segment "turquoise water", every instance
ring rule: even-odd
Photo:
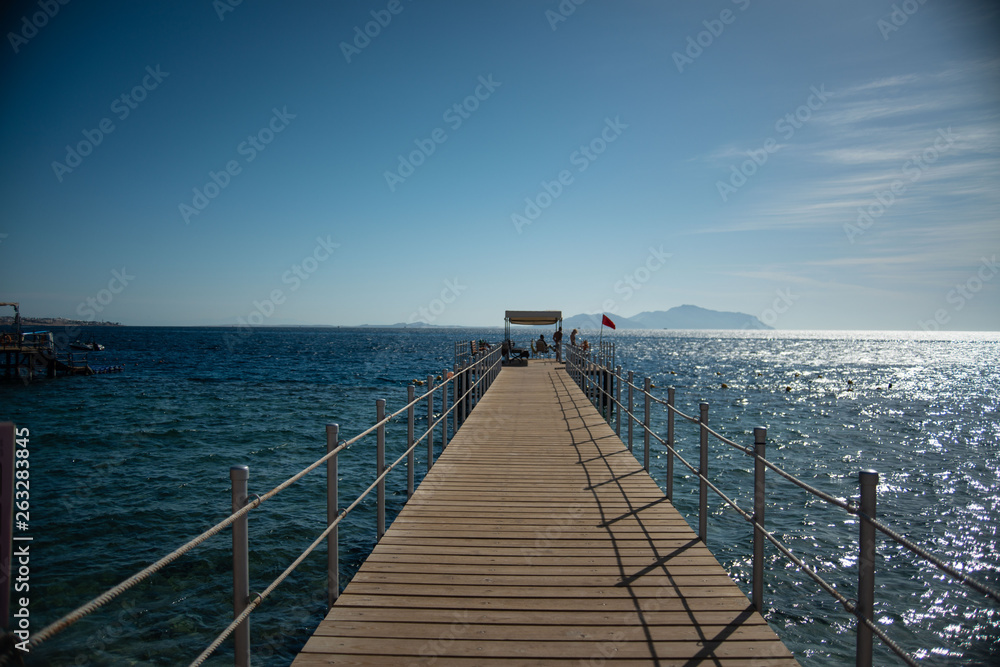
[[[339,422],[346,438],[374,422],[375,398],[386,398],[390,412],[404,404],[408,382],[450,368],[455,339],[500,338],[500,330],[265,329],[244,335],[222,330],[124,327],[93,332],[107,347],[105,362],[126,365],[120,374],[37,382],[29,386],[0,386],[0,418],[31,429],[31,623],[34,631],[102,592],[225,517],[230,509],[229,466],[250,465],[250,492],[263,493],[324,454],[326,422]],[[883,520],[994,586],[1000,588],[1000,558],[995,549],[1000,501],[999,336],[991,335],[874,334],[779,332],[644,332],[616,333],[619,362],[650,377],[661,394],[674,384],[679,408],[696,415],[699,400],[710,402],[710,426],[748,446],[755,426],[768,427],[768,458],[827,492],[844,497],[856,496],[858,469],[879,470],[879,515]],[[230,539],[226,531],[46,644],[31,657],[34,664],[161,665],[188,664],[226,624],[231,614]],[[880,542],[875,614],[891,636],[930,665],[999,663],[998,605],[955,584],[893,544]],[[805,666],[853,663],[854,626],[841,608],[769,549],[766,617]],[[767,526],[845,593],[854,598],[857,526],[851,517],[770,476]],[[250,515],[251,590],[262,590],[322,531],[325,518],[325,478],[319,470]],[[325,553],[316,553],[250,619],[255,664],[286,666],[322,617],[325,606]],[[750,532],[742,519],[713,500],[708,544],[748,591]],[[349,517],[341,531],[341,581],[345,584],[374,544],[374,500]],[[715,442],[709,468],[721,488],[749,508],[752,489],[751,463],[742,453]],[[341,458],[341,498],[354,498],[372,479],[374,438],[356,444]],[[697,485],[678,466],[674,503],[696,523]],[[678,447],[691,461],[697,460],[697,429],[678,424]],[[406,480],[402,471],[387,484],[390,515],[403,505]],[[405,422],[388,430],[389,457],[402,452]],[[666,458],[653,447],[652,473],[663,487]],[[208,664],[232,664],[231,649],[226,644]],[[656,408],[651,421],[665,434],[665,411]],[[901,664],[877,647],[876,664]],[[426,466],[418,450],[417,480]]]

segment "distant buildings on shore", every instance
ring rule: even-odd
[[[120,322],[98,321],[85,321],[62,318],[51,318],[21,317],[21,323],[23,327],[35,327],[39,326],[52,327],[85,326],[122,326]],[[11,316],[0,316],[0,326],[9,326],[13,324],[14,318]]]

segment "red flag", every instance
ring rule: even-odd
[[[602,325],[608,327],[612,329],[616,329],[615,325],[611,319],[607,315],[602,315]]]

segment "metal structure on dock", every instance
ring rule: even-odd
[[[121,366],[112,366],[104,367],[91,365],[87,353],[60,352],[56,345],[52,332],[46,331],[23,332],[19,303],[13,302],[0,303],[0,307],[13,307],[15,315],[12,324],[0,333],[0,357],[3,361],[2,378],[7,381],[19,381],[27,383],[41,377],[54,378],[63,375],[90,375],[121,370]]]
[[[558,325],[558,330],[562,330],[562,314],[560,310],[540,311],[506,310],[504,321],[504,339],[502,343],[505,364],[523,364],[530,355],[529,348],[534,351],[534,342],[530,343],[528,347],[517,347],[511,335],[511,325],[537,326]]]
[[[15,302],[0,303],[0,307],[13,307],[15,315],[10,330],[0,334],[0,353],[4,361],[3,376],[5,380],[18,380],[29,382],[38,377],[54,378],[59,374],[88,374],[92,372],[85,360],[81,363],[73,359],[72,355],[68,355],[63,359],[59,359],[51,332],[44,331],[32,332],[23,332],[19,308],[19,304]]]

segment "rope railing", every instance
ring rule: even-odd
[[[874,485],[870,486],[870,497],[866,502],[865,473],[877,478],[877,474],[862,472],[862,501],[860,506],[822,491],[786,472],[763,456],[766,429],[755,429],[755,439],[761,433],[753,448],[744,446],[710,428],[707,423],[708,404],[702,404],[702,419],[687,415],[673,405],[673,387],[667,400],[651,395],[649,378],[640,386],[622,377],[620,366],[614,369],[595,360],[592,355],[570,347],[567,358],[571,374],[587,395],[596,403],[606,403],[625,413],[629,427],[628,449],[632,451],[632,423],[641,424],[646,444],[644,455],[648,472],[650,437],[664,446],[668,454],[667,498],[671,499],[674,456],[697,477],[703,488],[710,489],[745,520],[754,525],[754,605],[761,612],[763,564],[763,550],[758,544],[758,535],[770,542],[789,560],[816,582],[858,620],[859,664],[871,664],[871,635],[876,636],[908,665],[914,666],[918,664],[874,622],[872,591],[866,592],[862,588],[874,588],[873,560],[859,567],[859,603],[852,603],[771,533],[763,529],[763,471],[768,468],[798,487],[829,504],[862,519],[861,564],[867,547],[874,554],[874,535],[866,544],[864,524],[869,525],[947,574],[953,579],[999,602],[1000,593],[947,563],[874,518]],[[753,514],[743,509],[708,479],[706,440],[708,434],[752,457],[759,469],[755,472],[755,509]],[[673,446],[673,419],[668,420],[668,435],[666,439],[659,436],[649,425],[650,402],[665,405],[669,415],[676,415],[698,424],[702,439],[702,469],[697,468],[681,456]],[[611,392],[602,374],[608,375],[620,386],[628,387],[629,401],[628,407]],[[645,400],[645,415],[641,420],[632,406],[633,390],[638,391]],[[699,522],[704,527],[708,504],[703,494],[699,504]],[[869,514],[861,509],[868,501],[873,511]],[[868,596],[863,605],[860,601],[864,594]],[[705,540],[704,528],[700,537]]]
[[[790,549],[770,532],[756,526],[755,531],[760,533],[770,542],[788,559],[817,583],[826,592],[839,602],[847,612],[853,615],[872,632],[878,636],[894,653],[905,661],[911,667],[918,667],[918,663],[891,639],[884,632],[880,627],[861,613],[855,604],[850,601],[831,584],[823,579],[818,573],[801,559],[793,554]]]
[[[319,546],[342,521],[352,511],[387,477],[389,473],[397,467],[417,447],[430,431],[428,431],[380,474],[373,481],[354,501],[338,514],[336,518],[267,588],[248,604],[246,609],[237,616],[195,660],[188,667],[199,667],[232,633],[262,602],[282,582]]]
[[[694,423],[698,423],[698,418],[686,414],[681,411],[674,406],[669,405],[669,403],[661,398],[655,396],[651,396],[652,401],[663,405],[676,414]]]
[[[858,514],[857,507],[849,502],[831,495],[820,490],[797,478],[766,459],[762,459],[763,465],[772,470],[779,475],[793,484],[830,504],[840,508],[852,514]]]
[[[863,519],[869,522],[878,530],[915,554],[926,560],[950,576],[957,581],[966,585],[1000,603],[1000,592],[984,584],[951,566],[902,535],[886,526],[881,522],[865,513],[855,509],[854,513]]]
[[[851,602],[803,561],[792,553],[783,543],[770,532],[758,526],[754,526],[755,530],[759,532],[784,555],[838,601],[848,612],[854,615],[882,640],[900,657],[912,667],[917,667],[917,663],[886,635],[883,630],[859,612],[856,605]],[[754,516],[743,509],[710,481],[706,480],[707,486],[718,495],[747,522],[754,524]],[[663,445],[689,469],[698,477],[699,471],[686,460],[660,437],[655,434],[651,435]]]
[[[284,581],[333,531],[350,512],[383,483],[390,473],[394,470],[416,450],[417,446],[433,434],[434,429],[440,424],[446,424],[448,415],[457,408],[459,402],[453,402],[452,406],[443,412],[437,419],[430,423],[424,433],[418,438],[392,463],[384,468],[361,494],[341,512],[299,557],[242,611],[189,667],[198,667],[227,639],[264,599]],[[458,380],[455,374],[452,378],[445,378],[440,385],[430,386],[425,394],[412,400],[400,410],[377,422],[375,427],[384,426],[393,418],[412,408],[429,397],[438,389],[442,389],[442,396],[447,396],[447,385],[452,380]],[[476,388],[492,377],[490,373],[500,365],[498,354],[497,359],[487,367],[459,398],[464,401],[466,397],[474,395]],[[474,359],[466,370],[481,360]],[[378,511],[380,515],[384,512],[384,507],[380,507]],[[488,353],[483,357],[495,356]],[[340,451],[339,445],[334,451]],[[356,441],[359,435],[351,440]],[[372,428],[365,432],[370,433]]]
[[[168,554],[86,603],[71,611],[31,636],[27,645],[33,650],[85,617],[95,612],[122,594],[237,522],[245,519],[248,514],[323,464],[335,459],[339,453],[372,434],[434,396],[440,390],[446,402],[450,383],[459,381],[460,374],[470,374],[476,376],[461,392],[455,391],[457,399],[435,419],[428,419],[427,429],[390,465],[385,467],[365,490],[330,522],[324,531],[261,593],[256,596],[190,665],[201,665],[298,566],[338,527],[342,520],[382,483],[439,425],[446,430],[448,418],[464,403],[482,396],[498,373],[500,365],[500,348],[496,346],[471,357],[469,363],[449,377],[442,377],[442,382],[428,387],[427,391],[348,440],[340,441],[323,456],[262,495],[256,495],[242,507]],[[6,656],[0,656],[0,664],[6,664]]]
[[[714,436],[717,440],[734,448],[750,456],[753,456],[753,451],[751,448],[740,445],[732,440],[723,436],[708,426],[705,426],[704,429],[708,434]]]

